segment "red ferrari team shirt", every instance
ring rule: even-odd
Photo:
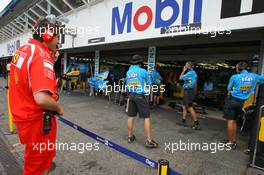
[[[10,98],[10,106],[13,117],[14,122],[19,125],[28,124],[42,117],[43,109],[37,105],[34,99],[33,95],[41,91],[47,91],[56,99],[56,79],[53,67],[54,63],[54,60],[51,56],[51,51],[44,45],[40,42],[31,38],[28,43],[17,50],[14,55],[11,63],[10,74],[9,96]]]

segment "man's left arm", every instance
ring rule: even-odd
[[[191,77],[193,77],[191,73],[192,72],[189,72],[185,73],[183,76],[182,74],[180,80],[184,80],[185,81]]]
[[[263,76],[256,74],[257,78],[257,82],[263,84],[264,82],[264,76]]]
[[[152,83],[149,73],[146,71],[145,72],[145,76],[147,85],[151,85]]]
[[[232,90],[234,82],[234,77],[232,76],[229,82],[227,89],[229,92]]]

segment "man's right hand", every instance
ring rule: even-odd
[[[188,69],[186,65],[183,67],[183,70],[180,76],[179,80],[182,80],[183,75],[184,75],[187,70]]]
[[[61,105],[59,103],[58,105],[59,111],[58,109],[57,113],[62,116],[64,115],[64,111]]]
[[[183,71],[184,72],[186,72],[188,68],[186,67],[188,66],[184,66]]]
[[[45,91],[41,91],[35,94],[34,95],[34,99],[36,103],[44,109],[46,110],[53,111],[59,114],[59,115],[63,115],[64,113],[64,111],[62,107],[58,102],[54,100],[48,92]]]

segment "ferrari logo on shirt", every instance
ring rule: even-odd
[[[22,52],[16,52],[13,57],[12,62],[13,65],[20,69],[21,69],[22,66],[26,57],[26,54]]]
[[[16,54],[14,55],[12,61],[15,65],[16,63],[19,58],[19,54],[18,53],[14,53]]]

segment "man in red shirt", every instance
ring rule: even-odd
[[[65,114],[61,105],[57,102],[58,98],[56,90],[56,79],[53,67],[55,60],[54,53],[59,42],[58,31],[56,34],[57,29],[59,26],[57,22],[54,23],[47,18],[41,18],[34,28],[33,35],[33,39],[30,39],[27,44],[20,47],[15,53],[11,62],[10,77],[10,87],[9,92],[10,102],[10,106],[14,122],[17,127],[19,136],[21,143],[26,145],[24,160],[24,175],[43,175],[47,174],[56,153],[55,147],[56,135],[56,122],[54,117],[52,117],[50,133],[46,134],[43,133],[43,114],[45,110],[53,111],[61,115]],[[49,144],[54,144],[52,149],[48,149]],[[43,150],[40,151],[40,144]]]

